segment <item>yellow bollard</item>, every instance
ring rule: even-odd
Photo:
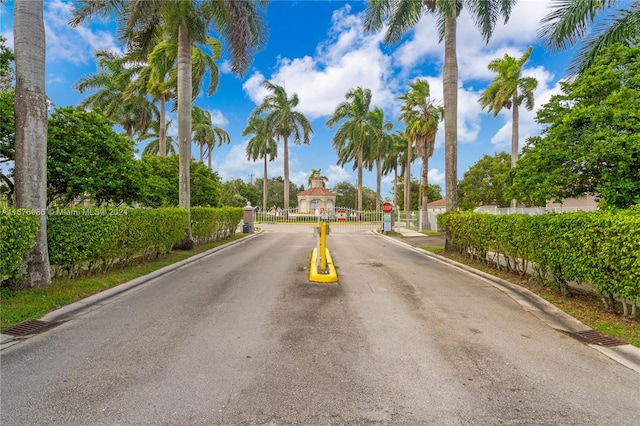
[[[321,221],[319,224],[320,230],[320,235],[319,252],[320,262],[319,271],[323,272],[327,270],[326,247],[326,227],[325,223]]]
[[[324,283],[330,283],[338,281],[336,270],[328,248],[326,246],[326,234],[327,230],[325,222],[319,222],[319,225],[316,229],[318,239],[317,243],[317,247],[313,249],[311,259],[309,280],[313,282]]]

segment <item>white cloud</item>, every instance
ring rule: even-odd
[[[220,110],[214,109],[213,110],[209,110],[211,117],[212,123],[214,126],[223,127],[223,128],[229,124],[229,121]]]
[[[445,173],[436,168],[433,168],[428,171],[428,183],[430,184],[434,184],[443,186],[445,181]]]
[[[120,53],[124,52],[113,35],[113,28],[100,29],[101,24],[91,21],[91,29],[88,21],[74,28],[67,24],[72,16],[73,4],[59,0],[45,1],[44,15],[47,47],[47,61],[69,62],[75,64],[84,64],[92,60],[94,50],[108,50]]]
[[[339,103],[343,101],[347,92],[358,85],[372,90],[372,105],[391,106],[395,101],[395,96],[392,91],[393,85],[390,80],[391,72],[391,58],[382,53],[380,46],[381,34],[363,34],[363,14],[354,15],[350,14],[351,9],[348,4],[334,12],[327,40],[317,47],[314,57],[306,56],[299,58],[280,58],[276,70],[268,79],[275,84],[282,85],[286,88],[288,94],[297,93],[300,100],[298,110],[312,119],[331,115]],[[261,85],[266,77],[257,71],[242,86],[251,99],[257,104],[261,102],[267,92]]]
[[[351,177],[351,174],[345,171],[342,167],[335,165],[330,165],[327,171],[322,173],[324,175],[328,178],[328,182],[326,184],[327,187],[333,187],[338,183],[344,181],[349,181]]]

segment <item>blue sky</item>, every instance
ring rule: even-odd
[[[290,142],[290,179],[306,186],[310,170],[320,168],[329,179],[328,186],[346,180],[356,184],[356,175],[350,164],[343,168],[336,166],[337,156],[331,146],[333,131],[326,128],[325,123],[350,89],[359,86],[372,90],[374,105],[384,109],[386,117],[394,123],[394,129],[402,129],[402,123],[398,122],[399,96],[408,90],[408,83],[420,77],[429,80],[433,100],[442,101],[442,73],[443,45],[439,43],[434,17],[427,16],[395,46],[385,46],[382,42],[383,34],[363,34],[362,25],[366,3],[361,1],[275,1],[269,5],[267,17],[269,32],[267,45],[256,56],[247,74],[239,78],[229,72],[228,58],[223,57],[218,65],[221,71],[220,85],[213,97],[200,96],[194,103],[211,112],[215,123],[230,134],[232,144],[213,149],[213,168],[223,179],[240,178],[246,181],[262,176],[262,161],[248,162],[245,154],[246,138],[241,136],[249,115],[266,93],[260,84],[266,79],[284,86],[289,94],[297,93],[300,99],[299,110],[310,118],[314,131],[310,145],[295,146]],[[535,111],[559,91],[559,80],[565,78],[570,53],[551,55],[538,45],[536,34],[540,21],[549,11],[550,0],[519,0],[507,25],[499,24],[490,42],[484,44],[468,13],[463,12],[458,24],[459,99],[458,104],[458,166],[459,178],[484,155],[510,150],[511,112],[506,109],[494,119],[491,114],[481,110],[477,100],[494,76],[487,68],[488,61],[508,55],[521,56],[530,45],[535,49],[522,74],[535,77],[539,82],[533,111],[520,110],[520,147],[529,136],[538,134],[541,129],[534,121]],[[93,51],[106,48],[123,52],[116,36],[114,23],[96,19],[76,28],[70,28],[67,23],[71,15],[71,1],[45,0],[45,22],[47,41],[47,63],[46,74],[47,94],[56,106],[77,105],[83,97],[71,87],[83,75],[96,72]],[[429,163],[429,182],[441,185],[444,194],[444,131],[441,123],[434,154]],[[13,47],[12,1],[4,1],[0,7],[0,32]],[[270,177],[283,175],[282,153],[268,165]],[[375,191],[375,170],[364,174],[364,184]],[[383,196],[390,196],[392,175],[383,180]],[[412,168],[412,177],[419,178],[421,162],[416,160]]]

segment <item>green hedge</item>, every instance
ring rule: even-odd
[[[25,253],[33,246],[39,225],[39,216],[34,214],[29,214],[33,211],[26,209],[2,208],[0,211],[0,282],[12,277],[21,265]]]
[[[445,231],[452,246],[465,255],[486,261],[488,252],[498,253],[503,260],[503,267],[524,274],[529,262],[542,280],[552,279],[562,291],[566,291],[568,282],[590,283],[601,294],[613,301],[613,294],[637,304],[640,299],[640,210],[613,211],[582,212],[533,216],[521,215],[495,215],[480,213],[448,213],[438,216],[439,224]]]
[[[238,225],[242,218],[244,213],[242,208],[234,207],[211,208],[205,207],[192,207],[191,212],[192,234],[196,244],[202,244],[228,238],[234,235]]]
[[[48,236],[50,263],[56,267],[56,275],[63,273],[69,276],[73,276],[83,273],[90,273],[96,270],[105,270],[115,263],[129,262],[134,258],[148,259],[169,252],[174,245],[184,237],[188,215],[186,210],[177,208],[139,209],[96,208],[66,208],[62,209],[50,209],[48,217]]]
[[[188,215],[186,210],[178,208],[138,209],[114,208],[49,208],[47,212],[47,229],[50,261],[54,276],[64,275],[70,277],[104,271],[116,263],[130,263],[134,259],[144,261],[167,253],[184,237]],[[31,214],[27,210],[1,209],[0,214],[0,281],[13,277],[20,265],[25,252],[32,246],[37,229],[39,216]],[[216,208],[195,207],[191,209],[192,233],[197,245],[232,237],[243,215],[243,209],[230,207]]]

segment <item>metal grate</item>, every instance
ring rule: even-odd
[[[577,332],[573,333],[573,332],[567,333],[572,337],[582,342],[590,344],[596,344],[601,346],[610,347],[624,345],[627,343],[625,342],[605,335],[595,330],[586,330],[588,331]]]
[[[24,336],[28,335],[37,334],[46,331],[55,327],[61,324],[61,322],[48,322],[37,320],[31,320],[20,323],[8,328],[1,330],[2,334],[6,334],[16,336]]]

